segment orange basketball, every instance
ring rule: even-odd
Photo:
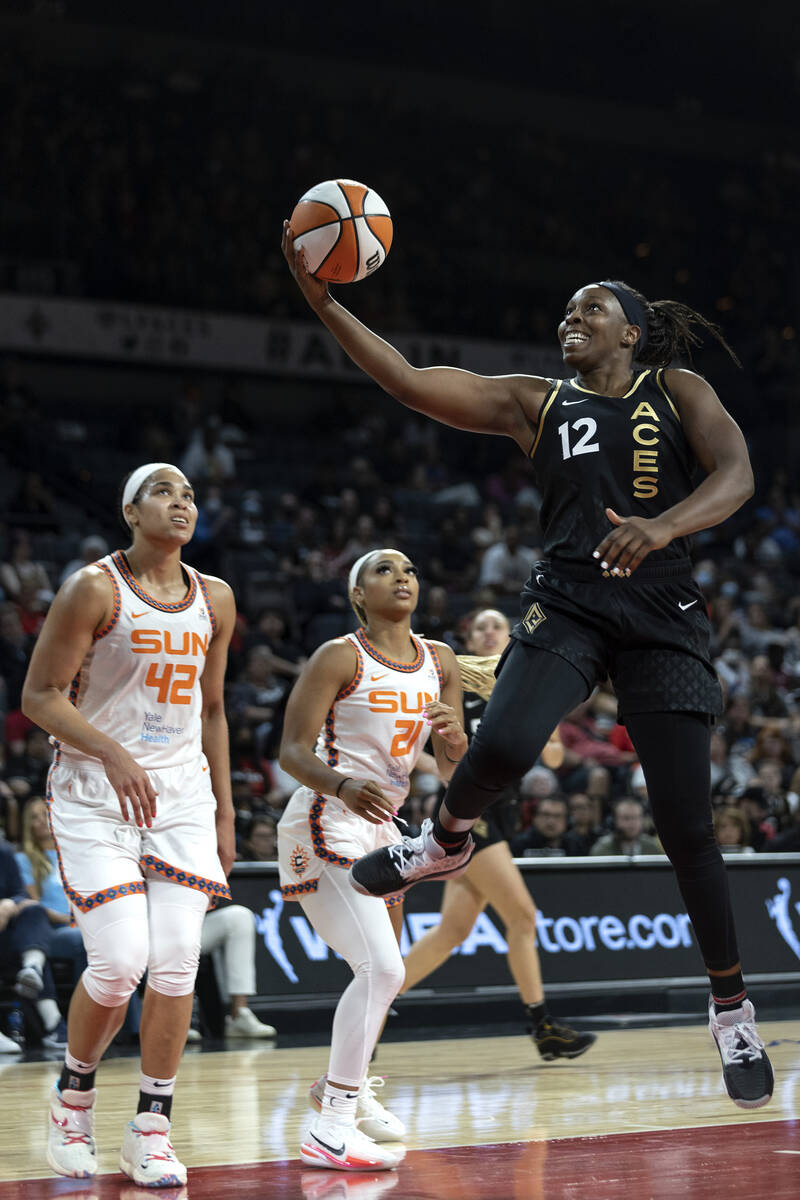
[[[341,179],[322,182],[304,193],[289,219],[296,249],[304,251],[307,269],[318,278],[334,283],[348,283],[360,280],[373,273],[384,261],[392,243],[393,223],[387,206],[375,191],[356,181]]]

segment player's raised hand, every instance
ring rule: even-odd
[[[395,803],[384,795],[380,787],[373,780],[349,778],[339,788],[338,796],[348,809],[362,817],[370,823],[381,824],[391,820],[397,810]]]
[[[140,827],[145,825],[150,828],[156,815],[156,802],[157,794],[147,773],[119,743],[112,743],[104,755],[102,761],[108,779],[117,796],[124,821],[129,821],[129,804],[136,824]]]
[[[610,570],[612,574],[630,575],[651,551],[665,547],[671,540],[672,534],[663,518],[622,517],[608,506],[605,514],[615,527],[595,548],[593,557],[600,560],[600,568]]]
[[[317,308],[323,305],[329,296],[328,286],[326,282],[318,279],[307,270],[304,254],[302,250],[297,251],[294,246],[294,237],[288,221],[284,219],[281,246],[283,254],[298,285],[312,308]]]

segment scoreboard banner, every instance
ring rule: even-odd
[[[539,912],[537,940],[547,986],[591,985],[601,988],[625,981],[694,980],[704,975],[702,960],[670,865],[660,857],[634,859],[566,859],[518,860]],[[350,969],[317,935],[297,902],[281,898],[276,864],[236,864],[230,881],[234,901],[252,908],[257,930],[257,985],[259,996],[279,998],[340,993],[351,977]],[[740,948],[748,977],[800,975],[800,857],[793,855],[760,855],[754,858],[729,860],[728,867]],[[479,918],[469,936],[422,985],[434,991],[511,987],[502,923],[489,908]],[[424,882],[408,891],[404,906],[402,952],[438,922],[442,884]]]
[[[0,351],[26,354],[182,367],[188,366],[369,384],[371,380],[352,363],[333,338],[319,323],[295,321],[96,301],[0,293]],[[557,378],[563,371],[562,355],[552,347],[423,334],[412,336],[387,332],[391,342],[417,367],[442,363],[485,374],[536,374]]]

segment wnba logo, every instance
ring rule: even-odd
[[[777,881],[778,892],[774,897],[765,901],[767,911],[771,919],[775,921],[778,931],[797,957],[800,958],[800,938],[795,931],[790,911],[790,907],[800,914],[800,903],[790,904],[791,884],[787,878],[783,877]]]
[[[380,251],[377,250],[366,259],[366,273],[369,274],[379,267],[382,261]]]

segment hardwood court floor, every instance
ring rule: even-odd
[[[768,1107],[748,1113],[733,1106],[722,1091],[718,1057],[704,1026],[615,1030],[601,1033],[593,1049],[575,1061],[541,1064],[527,1037],[517,1036],[390,1043],[380,1046],[379,1070],[389,1078],[381,1096],[408,1127],[406,1159],[396,1171],[354,1176],[305,1168],[295,1158],[308,1113],[307,1087],[325,1066],[326,1047],[276,1048],[253,1043],[247,1048],[206,1054],[188,1049],[180,1072],[173,1133],[177,1152],[190,1168],[188,1186],[156,1192],[166,1200],[371,1200],[390,1195],[396,1200],[484,1200],[584,1200],[644,1200],[648,1197],[699,1197],[798,1200],[800,1187],[800,1020],[761,1023],[776,1072],[776,1094]],[[139,1200],[146,1194],[119,1174],[116,1161],[123,1125],[132,1114],[137,1092],[138,1060],[131,1058],[110,1059],[100,1067],[97,1129],[101,1171],[94,1181],[63,1180],[50,1174],[44,1159],[45,1112],[58,1063],[23,1063],[0,1059],[0,1084],[6,1107],[0,1138],[0,1200],[43,1200],[57,1196],[81,1200]]]

